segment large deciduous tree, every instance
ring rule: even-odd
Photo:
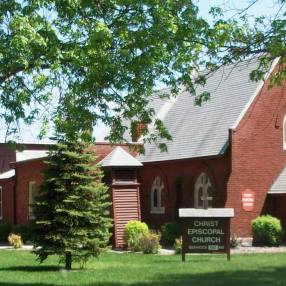
[[[270,15],[268,11],[261,10],[261,5],[264,5],[266,10],[268,5],[265,2],[258,0],[252,0],[240,5],[240,9],[236,8],[234,2],[226,1],[224,3],[228,3],[228,9],[232,10],[233,12],[231,17],[224,16],[224,9],[217,7],[210,8],[214,17],[215,26],[217,29],[213,39],[215,45],[220,45],[219,49],[213,55],[215,63],[217,61],[224,65],[230,63],[232,63],[253,57],[259,57],[259,67],[251,72],[250,77],[253,80],[262,80],[271,63],[274,59],[279,58],[279,67],[271,78],[271,85],[279,85],[285,80],[286,76],[286,11],[286,0],[271,1],[267,3],[272,12]],[[254,16],[250,10],[258,8],[262,13],[258,16]]]
[[[155,112],[148,105],[148,100],[158,81],[170,87],[173,93],[177,93],[182,85],[195,95],[195,84],[203,84],[207,75],[195,77],[196,72],[201,69],[213,70],[224,64],[250,57],[256,54],[262,54],[261,66],[251,74],[253,79],[261,78],[266,67],[276,56],[281,56],[281,61],[285,61],[285,15],[274,19],[267,24],[263,18],[248,22],[246,17],[240,18],[224,19],[221,9],[215,8],[210,9],[215,20],[210,24],[199,16],[197,6],[190,0],[11,0],[1,0],[0,5],[0,102],[1,106],[0,115],[6,122],[11,132],[16,131],[18,120],[23,119],[29,124],[46,108],[49,101],[61,108],[62,102],[70,102],[70,114],[74,119],[71,129],[77,130],[88,116],[93,125],[101,121],[111,127],[110,141],[121,141],[126,128],[121,119],[135,119],[149,124]],[[161,137],[170,137],[159,119],[155,123],[156,131],[145,140],[152,140]],[[276,82],[285,77],[285,68],[277,74]],[[197,102],[208,99],[208,93],[202,93]],[[42,116],[44,127],[49,121],[48,114]],[[280,0],[281,6],[286,1]]]
[[[182,84],[194,93],[194,82],[192,76],[199,66],[208,66],[208,59],[202,57],[207,53],[214,54],[220,44],[220,37],[215,44],[211,38],[219,27],[212,27],[198,15],[198,9],[191,0],[60,0],[2,0],[0,4],[0,102],[2,106],[1,115],[6,121],[12,133],[17,127],[17,121],[22,118],[28,123],[32,122],[36,116],[51,101],[61,107],[62,101],[71,102],[70,114],[75,119],[70,127],[76,131],[87,113],[94,125],[100,120],[111,127],[110,141],[121,141],[126,128],[122,123],[123,118],[135,118],[142,122],[151,122],[154,112],[147,103],[156,83],[161,82],[170,87],[175,94]],[[158,119],[155,123],[159,136],[169,136]],[[43,121],[47,124],[48,118],[43,116]],[[157,138],[153,134],[150,138]]]

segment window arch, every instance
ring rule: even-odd
[[[159,176],[156,176],[152,184],[151,191],[151,213],[163,213],[165,212],[165,208],[162,205],[162,190],[164,189],[164,185],[163,182]]]
[[[286,116],[285,114],[283,121],[283,150],[286,150]]]
[[[212,207],[213,193],[213,189],[210,178],[209,177],[206,173],[202,173],[197,179],[195,185],[194,198],[194,202],[195,208],[210,208]]]

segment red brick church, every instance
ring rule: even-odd
[[[168,93],[164,90],[153,95],[149,103],[155,111],[156,117],[161,119],[172,136],[172,140],[165,142],[169,151],[161,153],[156,144],[146,144],[144,156],[131,151],[127,145],[140,143],[140,123],[127,138],[130,143],[116,146],[98,142],[95,147],[110,186],[112,203],[112,214],[114,218],[114,245],[122,246],[122,233],[124,225],[129,219],[141,219],[153,228],[159,228],[161,224],[178,219],[178,208],[185,207],[206,208],[220,208],[229,207],[234,208],[235,215],[231,223],[231,233],[239,237],[251,237],[251,220],[262,214],[268,213],[280,218],[285,229],[286,227],[286,89],[283,85],[269,89],[269,77],[278,68],[276,60],[272,65],[263,82],[249,81],[249,73],[257,67],[257,61],[253,60],[232,66],[220,68],[209,77],[204,87],[199,87],[197,92],[210,91],[211,99],[200,106],[195,106],[193,97],[183,89],[177,97],[168,99],[160,97],[161,92]],[[47,145],[39,144],[23,144],[23,151],[14,151],[7,148],[5,144],[0,144],[0,223],[25,224],[34,218],[29,204],[33,202],[36,187],[41,184],[41,171],[44,166],[43,160],[47,155]],[[151,123],[147,128],[153,128]]]

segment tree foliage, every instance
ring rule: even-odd
[[[218,60],[223,65],[239,61],[253,57],[259,57],[259,67],[251,72],[250,77],[253,80],[259,80],[264,79],[265,73],[274,59],[279,58],[279,67],[275,74],[271,77],[271,81],[270,86],[282,84],[286,76],[286,68],[285,64],[286,60],[286,11],[285,0],[273,1],[272,8],[274,12],[272,16],[262,16],[256,17],[247,12],[253,6],[258,6],[261,1],[257,0],[252,0],[247,2],[246,7],[237,11],[232,17],[228,18],[225,17],[222,9],[218,7],[210,9],[215,21],[215,26],[219,32],[214,35],[214,43],[220,46],[218,54],[213,54],[214,59]]]
[[[79,261],[82,265],[87,261],[90,256],[98,256],[101,251],[109,241],[110,235],[111,221],[109,211],[110,204],[109,200],[108,189],[102,182],[102,174],[100,168],[94,162],[96,158],[94,153],[88,144],[75,137],[71,139],[66,136],[58,136],[58,144],[52,146],[44,171],[44,178],[37,201],[34,207],[35,223],[35,236],[34,241],[35,253],[41,263],[50,255],[56,254],[60,256],[61,261],[65,261],[66,269],[71,269],[72,261]]]
[[[123,123],[125,118],[150,124],[154,115],[154,110],[148,106],[148,102],[154,88],[159,82],[169,87],[175,95],[182,85],[198,98],[198,103],[209,97],[207,93],[196,95],[196,85],[205,83],[207,74],[195,78],[194,74],[203,69],[207,69],[211,72],[222,65],[262,54],[260,67],[250,75],[255,80],[261,79],[266,68],[275,57],[281,56],[281,63],[285,63],[285,13],[269,22],[263,18],[249,19],[245,14],[226,20],[220,8],[210,9],[215,21],[211,23],[199,16],[197,6],[190,0],[60,0],[1,0],[0,5],[0,103],[2,107],[1,114],[11,131],[16,131],[18,120],[23,119],[30,124],[51,101],[59,109],[69,103],[69,113],[74,119],[71,129],[77,130],[87,117],[91,120],[93,126],[100,121],[111,127],[109,139],[113,142],[122,141],[123,135],[127,128]],[[157,137],[170,138],[162,123],[158,119],[155,124],[155,131],[146,140],[156,140]],[[285,67],[273,79],[273,84],[279,84],[285,77]],[[42,116],[44,127],[48,124],[50,118],[48,112]],[[280,1],[278,5],[284,5],[284,1]],[[169,96],[164,93],[160,96]]]

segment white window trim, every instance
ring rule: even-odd
[[[3,189],[1,185],[0,188],[0,220],[4,219],[3,218],[3,197],[2,192],[3,194]]]
[[[34,216],[31,204],[31,198],[33,194],[32,193],[33,189],[33,186],[37,185],[36,184],[36,182],[35,181],[31,181],[29,182],[28,197],[28,219],[30,220],[34,220],[35,218],[35,216]]]
[[[164,214],[165,212],[165,207],[162,206],[162,190],[164,189],[164,185],[160,177],[158,175],[154,180],[152,184],[151,193],[151,208],[150,213],[153,214]],[[155,207],[154,204],[154,193],[156,189],[157,191],[157,198],[158,206]]]
[[[204,202],[205,200],[210,201],[214,200],[213,199],[213,197],[209,197],[207,191],[209,187],[213,187],[212,186],[209,176],[205,173],[201,173],[198,177],[195,184],[194,197],[194,204],[195,208],[204,208]],[[203,206],[199,206],[199,191],[201,187],[203,191],[202,197],[203,205]],[[201,178],[206,176],[207,178],[208,176],[208,184],[202,184],[201,182]],[[209,207],[208,205],[208,208],[212,208],[211,206]]]
[[[156,207],[158,208],[154,208],[150,210],[150,213],[153,214],[164,214],[165,212],[165,207]]]
[[[285,114],[283,121],[283,150],[286,150],[286,116]]]

